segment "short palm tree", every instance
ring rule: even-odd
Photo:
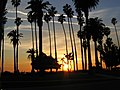
[[[26,7],[26,9],[31,9],[32,13],[33,12],[35,18],[35,22],[36,20],[39,28],[39,55],[42,56],[42,32],[43,20],[42,22],[43,14],[43,10],[47,10],[48,6],[48,5],[52,5],[47,1],[44,2],[44,0],[32,0],[28,2],[29,6]]]
[[[69,29],[70,40],[71,42],[71,46],[73,57],[74,70],[75,72],[75,67],[74,54],[73,44],[72,37],[71,28],[70,24],[71,26],[70,22],[71,12],[70,14],[71,8],[71,6],[67,4],[64,6],[63,5],[63,10],[64,12],[67,16]]]
[[[111,22],[114,26],[116,34],[117,41],[118,43],[118,47],[120,47],[119,39],[116,27],[117,22],[116,18],[112,18]]]
[[[35,51],[32,47],[32,49],[30,49],[25,53],[29,53],[28,58],[29,59],[31,59],[32,70],[31,71],[33,74],[34,70],[34,62],[35,56],[34,55]]]
[[[50,15],[52,17],[53,23],[53,27],[54,35],[54,39],[55,51],[55,60],[57,60],[57,48],[56,43],[57,45],[56,40],[56,33],[54,20],[55,14],[57,14],[56,8],[52,6],[50,7],[52,8],[48,9],[49,16]]]
[[[12,45],[13,43],[14,53],[14,71],[16,74],[17,70],[17,66],[16,63],[17,65],[16,56],[16,46],[19,41],[20,37],[23,37],[23,34],[21,32],[17,37],[17,31],[15,30],[10,31],[7,35],[9,39],[10,38]],[[16,38],[19,37],[18,39]]]
[[[46,13],[44,17],[44,19],[46,22],[48,26],[49,37],[50,47],[50,56],[52,56],[52,48],[51,45],[52,47],[51,42],[51,34],[50,27],[49,23],[51,20],[52,19],[50,15]]]

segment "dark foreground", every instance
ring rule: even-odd
[[[6,76],[7,77],[2,77],[1,84],[2,85],[0,85],[3,90],[34,90],[42,90],[46,89],[55,90],[55,89],[60,90],[79,90],[77,89],[86,90],[98,90],[103,89],[103,90],[107,89],[112,90],[119,90],[120,86],[120,79],[118,74],[117,76],[110,74],[112,75],[106,74],[96,73],[92,74],[92,75],[85,72],[77,72],[71,73],[63,72],[59,72],[57,73],[51,73],[42,75],[40,74],[33,74],[35,75],[27,74],[21,75],[21,74],[16,76],[12,75]],[[10,77],[12,78],[9,78]]]

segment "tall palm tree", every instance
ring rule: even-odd
[[[11,0],[12,4],[15,8],[16,14],[15,25],[16,23],[17,36],[19,35],[19,25],[17,25],[17,21],[18,23],[20,19],[18,16],[18,7],[20,4],[21,0]],[[16,59],[16,63],[17,73],[19,71],[18,68],[18,45],[19,45],[17,41],[17,46]],[[20,20],[20,22],[21,22],[21,21]],[[20,24],[20,23],[19,22],[19,24]],[[18,37],[17,38],[18,40]]]
[[[39,55],[42,56],[42,30],[43,20],[42,22],[43,14],[43,9],[46,10],[47,10],[48,6],[48,5],[52,5],[47,1],[43,2],[45,0],[32,0],[28,2],[29,6],[25,8],[27,9],[31,9],[31,10],[35,16],[36,19],[35,19],[37,22],[39,29]]]
[[[74,72],[75,71],[75,67],[74,54],[73,44],[72,37],[71,28],[70,24],[71,26],[70,22],[70,18],[71,16],[70,12],[71,8],[70,10],[71,6],[67,4],[64,6],[63,5],[63,10],[64,12],[67,16],[68,21],[69,31],[70,38],[72,51],[73,57],[73,62],[74,66],[73,64],[74,68]]]
[[[56,40],[56,33],[54,20],[55,15],[57,12],[55,7],[51,6],[50,10],[49,8],[48,11],[49,15],[52,17],[53,23],[53,27],[54,35],[54,39],[55,51],[55,60],[57,60],[57,48],[56,43],[57,45]]]
[[[76,69],[78,72],[78,66],[77,55],[76,42],[75,38],[74,31],[72,23],[72,18],[74,14],[74,10],[73,12],[71,7],[69,10],[69,12],[70,18],[69,16],[70,20],[71,28],[73,39],[74,47],[75,51],[76,63]]]
[[[32,49],[30,49],[25,53],[29,53],[28,58],[31,59],[32,70],[30,71],[33,73],[35,68],[34,67],[34,62],[35,56],[34,55],[35,51],[32,47]]]
[[[7,17],[6,19],[5,15],[7,12],[8,11],[4,10],[3,15],[3,17],[1,21],[2,21],[3,26],[1,27],[2,29],[0,30],[3,30],[2,33],[2,71],[1,72],[5,71],[4,70],[4,24],[5,25],[7,21]]]
[[[27,17],[28,21],[29,23],[30,21],[31,26],[32,38],[32,47],[34,51],[34,37],[33,24],[33,20],[34,22],[33,16],[31,10],[27,15],[28,19]]]
[[[64,34],[65,41],[66,49],[66,54],[64,55],[68,55],[68,48],[67,37],[64,25],[63,23],[64,23],[65,20],[66,22],[65,17],[62,13],[58,18],[58,22],[60,22],[62,26]]]
[[[112,18],[111,22],[114,26],[116,34],[116,35],[117,40],[118,44],[119,49],[120,47],[119,39],[116,27],[117,22],[116,18]]]
[[[81,51],[82,63],[82,70],[84,70],[84,66],[83,53],[83,49],[82,44],[83,42],[82,41],[83,37],[82,39],[83,36],[81,32],[82,32],[82,27],[84,22],[84,18],[82,12],[79,8],[76,8],[76,11],[78,15],[77,18],[80,29],[77,34],[78,38],[80,38],[80,43]]]
[[[7,34],[8,38],[10,38],[12,44],[13,44],[13,48],[14,48],[14,73],[16,73],[17,72],[17,66],[16,65],[17,62],[16,62],[16,46],[19,41],[20,37],[23,37],[23,34],[21,33],[17,36],[17,31],[16,30],[13,30],[11,31]],[[17,38],[18,37],[18,38]]]
[[[74,2],[75,8],[79,8],[84,12],[86,19],[86,25],[88,22],[89,10],[92,10],[92,8],[95,9],[95,8],[98,4],[99,0],[71,0]],[[88,39],[87,43],[88,41],[88,51],[89,65],[89,69],[91,69],[92,68],[91,57],[90,42],[90,34],[91,33],[87,32],[88,35],[87,39]]]
[[[50,15],[46,13],[44,17],[44,19],[46,22],[48,26],[49,37],[50,47],[50,56],[52,56],[52,48],[51,45],[52,47],[51,42],[51,34],[50,30],[49,21],[52,19]]]
[[[88,22],[89,28],[90,31],[91,29],[90,33],[91,31],[92,38],[94,42],[95,50],[95,58],[96,68],[99,68],[99,62],[98,58],[97,45],[97,41],[100,36],[100,32],[101,34],[104,29],[104,25],[105,26],[102,22],[102,19],[100,19],[97,17],[94,18],[90,18]]]
[[[99,0],[71,0],[73,1],[76,8],[80,8],[84,13],[86,18],[86,22],[87,24],[89,14],[89,10],[95,9],[99,2]]]
[[[6,23],[6,17],[5,17],[5,14],[6,14],[6,9],[5,8],[6,8],[7,0],[0,0],[0,21],[1,23],[0,23],[0,62],[1,62],[1,55],[2,55],[2,65],[1,65],[2,67],[0,67],[0,68],[2,68],[2,71],[1,72],[3,72],[4,71],[4,24]],[[1,49],[3,50],[1,51]],[[2,52],[2,53],[1,52]]]

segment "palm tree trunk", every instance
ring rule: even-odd
[[[66,53],[68,56],[68,48],[67,45],[68,47],[67,42],[67,38],[65,29],[63,23],[62,26],[65,38],[66,49]]]
[[[71,32],[70,24],[69,17],[68,19],[69,31],[71,44],[72,51],[73,57],[73,62],[74,66],[73,64],[74,68],[74,72],[75,71],[75,67],[74,54],[73,45]],[[68,64],[69,66],[69,63]],[[69,71],[69,68],[68,69]]]
[[[76,69],[78,72],[78,66],[77,55],[76,44],[74,32],[72,23],[72,19],[70,17],[71,27],[73,37],[73,41],[75,50],[76,62]]]
[[[36,19],[35,20],[35,34],[36,46],[36,58],[38,55],[38,46],[37,43],[38,45],[37,40],[37,30]]]
[[[54,35],[54,39],[55,51],[55,60],[57,60],[57,54],[56,41],[56,35],[55,28],[54,17],[53,18],[53,27]]]
[[[118,46],[120,49],[120,45],[118,35],[117,30],[115,25],[114,24],[116,34],[118,45]]]
[[[88,65],[89,63],[88,67],[89,65],[89,69],[91,72],[92,67],[91,54],[90,44],[90,40],[88,39],[87,38],[88,51]],[[86,26],[88,24],[88,20],[89,12],[88,7],[85,11],[86,22]]]
[[[95,49],[95,61],[97,69],[99,66],[98,56],[97,51],[97,45],[96,41],[94,41]]]
[[[87,40],[88,50],[88,59],[89,69],[91,72],[92,66],[91,55],[90,44],[90,40]]]
[[[85,64],[85,69],[83,70],[87,70],[87,56],[86,51],[87,47],[86,44],[86,40],[85,38],[83,42],[84,46],[84,52]]]
[[[48,28],[49,36],[50,48],[50,56],[52,56],[52,52],[51,43],[51,35],[49,23],[48,21],[47,25],[48,23]]]
[[[4,71],[4,27],[3,29],[3,36],[2,49],[2,74]]]
[[[17,73],[19,71],[18,68],[18,53],[19,55],[18,51],[18,47],[19,43],[17,40],[17,46],[16,55],[16,67]],[[16,25],[17,35],[17,39],[18,40],[19,31],[19,27],[20,26]],[[16,6],[16,20],[18,17],[17,11],[18,11]]]
[[[34,51],[34,35],[33,28],[33,24],[31,22],[31,26],[32,36],[32,47]]]
[[[84,66],[83,53],[83,49],[82,45],[83,43],[82,42],[82,38],[80,38],[80,43],[81,51],[82,63],[82,70],[84,70]],[[80,33],[82,28],[80,24]]]
[[[13,46],[14,49],[14,73],[16,73],[16,55],[15,54],[16,54],[15,50],[16,52],[15,46]]]

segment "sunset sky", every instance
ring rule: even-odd
[[[18,8],[18,16],[22,18],[23,21],[20,27],[20,33],[23,33],[23,38],[21,38],[20,43],[21,41],[21,45],[19,45],[19,68],[20,72],[29,72],[31,69],[31,64],[30,66],[31,61],[27,58],[28,54],[25,52],[29,49],[32,48],[31,39],[31,34],[30,23],[28,23],[27,18],[27,12],[30,10],[25,10],[26,5],[27,7],[27,2],[30,0],[21,0],[21,4]],[[118,23],[117,24],[117,28],[119,37],[120,39],[120,0],[100,0],[99,4],[96,9],[91,11],[89,17],[97,17],[102,18],[103,21],[105,25],[110,27],[111,29],[111,38],[113,38],[114,43],[116,43],[116,39],[114,29],[112,23],[111,25],[111,20],[113,17],[117,18]],[[10,45],[10,40],[7,36],[7,32],[8,33],[16,28],[14,23],[15,15],[15,10],[13,6],[11,4],[10,0],[8,0],[7,8],[8,12],[7,17],[8,18],[7,22],[5,26],[5,56],[4,71],[13,71],[13,47],[11,43]],[[64,37],[62,29],[61,24],[56,21],[56,25],[55,23],[56,28],[57,46],[58,58],[58,62],[64,56],[65,52],[65,48]],[[63,10],[63,6],[68,3],[69,4],[73,7],[73,11],[74,10],[74,6],[72,0],[48,0],[56,9],[58,12],[58,14],[64,14]],[[43,52],[49,55],[49,42],[47,25],[44,21],[43,28]],[[77,37],[77,33],[79,29],[79,26],[77,25],[77,21],[75,17],[74,17],[73,21],[74,25],[74,28],[77,47],[78,61],[79,69],[81,69],[81,64],[80,47],[79,38]],[[50,23],[50,26],[52,34],[52,53],[53,57],[54,57],[53,32],[52,27],[52,23]],[[92,60],[94,66],[94,51],[93,53],[94,47],[91,47],[92,53]],[[68,42],[69,52],[71,52],[70,43],[70,42]],[[68,26],[69,25],[65,24],[65,28],[68,33]],[[69,35],[67,32],[68,40],[69,41]],[[93,44],[93,42],[90,43]],[[57,16],[56,19],[57,21]],[[59,63],[61,63],[60,61]],[[75,15],[76,17],[76,14]]]

